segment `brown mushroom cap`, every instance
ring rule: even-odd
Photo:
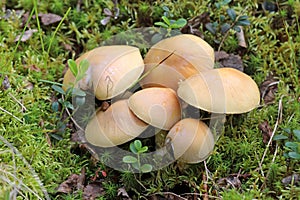
[[[98,99],[103,100],[112,98],[120,94],[130,87],[139,77],[142,73],[144,69],[144,65],[143,60],[138,48],[130,46],[120,45],[115,45],[111,46],[103,46],[92,50],[86,53],[79,57],[76,61],[77,65],[84,59],[87,59],[90,65],[86,75],[83,79],[79,81],[78,86],[82,89],[94,88],[95,95]],[[63,84],[65,89],[70,82],[74,82],[75,79],[70,70],[66,72]]]
[[[176,122],[180,120],[181,114],[181,110],[179,102],[175,92],[171,88],[166,88],[152,87],[154,88],[149,88],[141,90],[133,94],[129,99],[129,107],[136,116],[147,123],[155,127],[160,128],[165,130],[169,130]]]
[[[163,40],[152,46],[146,55],[144,60],[145,64],[145,69],[144,74],[151,70],[153,70],[145,78],[141,80],[142,87],[149,87],[158,86],[171,88],[176,91],[178,87],[178,82],[187,78],[201,71],[212,69],[214,65],[214,51],[212,47],[207,43],[199,37],[189,34],[183,34],[168,38]],[[155,66],[168,56],[172,53],[174,53],[169,57],[162,63],[156,67]]]
[[[186,163],[197,163],[202,161],[206,159],[210,154],[213,150],[214,146],[214,139],[213,135],[207,125],[201,121],[191,118],[185,118],[175,124],[169,132],[166,138],[166,142],[170,142],[173,148],[174,158]]]
[[[105,147],[110,147],[122,144],[126,142],[131,140],[141,134],[149,125],[139,119],[129,110],[128,105],[128,99],[124,99],[113,103],[106,111],[100,111],[91,119],[86,128],[85,132],[85,136],[88,142],[96,146]]]
[[[179,97],[189,104],[200,109],[210,112],[217,113],[224,113],[233,114],[242,113],[250,111],[258,106],[260,101],[260,93],[257,85],[251,77],[235,69],[231,68],[220,68],[202,72],[197,75],[191,77],[180,83],[177,93]]]

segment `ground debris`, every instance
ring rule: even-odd
[[[2,83],[2,89],[5,90],[9,89],[10,87],[10,82],[8,78],[9,77],[5,75],[3,80]],[[0,73],[0,78],[2,76]]]
[[[277,91],[278,87],[277,86],[279,82],[273,75],[268,75],[266,79],[260,86],[261,99],[263,99],[265,104],[272,104],[275,99],[275,95]]]
[[[269,124],[268,121],[265,121],[258,125],[259,128],[262,132],[263,139],[263,143],[266,144],[269,142],[270,138],[272,135],[273,130],[272,129]]]
[[[81,172],[78,176],[78,174],[73,174],[68,177],[67,180],[60,184],[58,188],[57,187],[57,192],[64,193],[74,193],[78,191],[83,191],[82,198],[83,196],[83,200],[93,200],[102,195],[104,195],[105,192],[101,182],[97,181],[94,181],[86,185],[85,186],[86,176],[86,172],[85,168],[82,168]]]
[[[224,51],[216,51],[215,54],[215,60],[219,65],[220,69],[222,67],[228,67],[236,69],[243,72],[244,71],[244,67],[243,62],[240,56],[238,55],[233,54],[229,54]]]
[[[52,24],[56,23],[60,21],[61,21],[62,17],[58,15],[50,13],[43,14],[41,13],[38,15],[41,19],[42,24],[46,26]]]
[[[39,30],[35,29],[30,29],[26,31],[25,31],[23,35],[21,34],[16,37],[14,41],[16,42],[20,40],[20,41],[24,42],[28,40],[32,37],[33,33],[37,32]]]
[[[70,193],[76,188],[79,177],[79,175],[75,174],[73,174],[69,176],[67,180],[60,184],[58,188],[57,187],[57,192],[66,193]]]
[[[300,175],[295,173],[296,174],[293,174],[284,178],[283,178],[281,182],[286,186],[287,186],[292,183],[294,183],[294,185],[300,185]]]
[[[128,194],[124,187],[122,187],[118,189],[118,194],[117,194],[120,198],[121,196],[123,200],[131,200],[131,199]]]
[[[91,183],[86,186],[85,187],[83,191],[83,200],[93,200],[100,196],[105,194],[104,189],[102,186],[101,182],[95,182]]]

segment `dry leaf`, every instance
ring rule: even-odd
[[[277,84],[278,86],[279,81],[276,79],[271,75],[269,75],[266,79],[260,86],[260,88],[261,98],[264,99],[264,103],[267,104],[271,104],[275,99],[275,95],[277,91],[278,87]]]
[[[102,183],[96,182],[92,183],[91,183],[87,185],[84,189],[83,194],[83,200],[93,200],[100,196],[105,194],[104,189],[101,184]]]
[[[25,31],[21,39],[20,39],[21,35],[21,34],[16,37],[14,41],[16,42],[20,40],[19,39],[21,40],[20,41],[24,42],[31,38],[34,32],[37,32],[37,29],[32,29]]]
[[[10,82],[8,78],[9,77],[5,75],[3,80],[2,83],[2,87],[5,91],[6,90],[10,88]],[[0,76],[1,78],[1,73]]]
[[[265,121],[259,125],[259,129],[262,131],[263,137],[263,143],[266,144],[267,144],[270,139],[270,138],[272,134],[272,129],[269,125],[267,121]]]
[[[298,174],[293,174],[291,175],[286,177],[282,179],[282,183],[286,186],[287,186],[293,182],[295,186],[296,185],[300,184],[300,175]]]
[[[220,67],[228,67],[236,69],[243,72],[244,71],[244,67],[243,62],[240,56],[239,55],[231,54],[227,54],[227,53],[223,51],[218,51],[220,52],[215,52],[215,61],[219,63]]]
[[[123,200],[131,200],[131,199],[128,194],[124,187],[122,187],[118,189],[118,194],[116,195],[122,197]]]
[[[74,174],[73,174],[69,176],[67,180],[60,184],[58,188],[57,187],[57,192],[65,193],[69,193],[73,191],[76,187],[78,182],[79,176],[80,175]]]
[[[46,13],[48,14],[40,14],[38,15],[41,19],[42,24],[46,26],[57,22],[61,21],[62,17],[58,15],[50,13]]]

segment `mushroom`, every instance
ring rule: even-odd
[[[208,157],[213,150],[214,146],[214,139],[213,135],[207,125],[203,122],[196,119],[190,118],[185,118],[176,123],[171,129],[168,134],[166,138],[166,143],[171,144],[173,150],[174,158],[186,163],[197,163],[202,161]]]
[[[181,114],[181,110],[179,102],[175,92],[169,88],[165,88],[153,87],[149,88],[143,89],[135,93],[129,98],[128,102],[129,107],[136,116],[147,123],[157,128],[165,130],[169,130],[176,122],[180,120]]]
[[[79,57],[76,61],[77,65],[84,59],[88,61],[90,65],[85,77],[81,80],[80,80],[76,86],[84,90],[89,89],[94,89],[95,96],[100,100],[104,100],[112,98],[120,94],[130,87],[140,76],[144,69],[144,65],[143,60],[138,48],[130,46],[120,45],[115,45],[111,46],[103,46],[92,50],[86,53]],[[68,88],[69,83],[74,83],[75,79],[69,68],[64,77],[63,85],[65,90]]]
[[[96,146],[103,147],[110,147],[122,144],[126,142],[131,140],[141,134],[149,125],[139,119],[132,113],[128,107],[128,99],[124,99],[119,101],[115,102],[105,111],[98,111],[94,117],[90,120],[85,130],[85,136],[88,142]]]
[[[244,73],[232,68],[220,68],[206,71],[205,71],[191,77],[180,83],[177,93],[179,97],[189,104],[195,107],[209,112],[218,113],[222,113],[233,114],[242,113],[250,111],[259,105],[260,99],[260,93],[257,85],[253,79],[249,76]]]
[[[144,60],[145,64],[145,69],[144,74],[149,73],[146,77],[141,80],[140,83],[143,88],[149,87],[153,87],[158,86],[171,88],[176,91],[178,87],[178,82],[187,78],[202,71],[205,71],[213,68],[214,64],[214,51],[212,47],[207,43],[199,37],[189,34],[184,34],[171,37],[163,40],[152,46],[146,55]],[[165,60],[163,59],[168,58]],[[164,61],[161,63],[159,62]]]

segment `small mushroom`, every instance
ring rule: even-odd
[[[253,79],[249,76],[244,73],[232,68],[220,68],[206,71],[205,71],[191,77],[180,83],[177,93],[180,98],[189,104],[195,107],[209,112],[218,113],[236,114],[250,111],[258,106],[260,101],[260,93],[257,85]]]
[[[202,161],[206,159],[210,154],[213,150],[214,146],[214,139],[213,135],[210,130],[205,123],[196,119],[190,118],[185,118],[176,123],[171,129],[168,134],[166,138],[166,143],[170,143],[173,149],[174,158],[186,163],[197,163]]]
[[[105,111],[98,111],[96,115],[91,119],[86,128],[85,132],[85,136],[88,142],[96,146],[103,147],[110,147],[122,144],[126,142],[131,140],[141,134],[149,125],[139,119],[132,113],[128,107],[128,99],[124,99],[119,101],[115,102]]]
[[[76,61],[77,65],[84,59],[88,61],[90,65],[85,77],[81,81],[75,86],[85,90],[88,89],[93,89],[96,97],[100,100],[104,100],[112,98],[120,94],[130,87],[140,76],[144,69],[144,65],[143,60],[138,48],[130,46],[122,45],[115,45],[111,46],[103,46],[92,50],[86,53],[79,57]],[[74,83],[75,79],[69,68],[64,77],[63,85],[65,90],[67,89],[69,84]]]
[[[181,110],[179,102],[175,92],[169,88],[165,88],[153,87],[151,88],[147,88],[139,91],[133,94],[129,99],[129,107],[136,116],[147,123],[155,127],[165,130],[169,130],[176,122],[180,120],[181,114]]]
[[[212,47],[207,43],[199,37],[189,34],[183,34],[168,38],[163,40],[152,46],[146,55],[144,60],[145,64],[145,69],[144,74],[149,73],[145,78],[141,80],[141,84],[143,88],[148,87],[153,87],[158,86],[171,88],[176,91],[178,87],[178,83],[182,80],[184,80],[189,77],[202,71],[205,71],[213,68],[214,64],[214,51]],[[160,62],[163,60],[164,60],[161,64]],[[166,60],[163,59],[167,58]],[[159,64],[161,65],[157,66]]]

